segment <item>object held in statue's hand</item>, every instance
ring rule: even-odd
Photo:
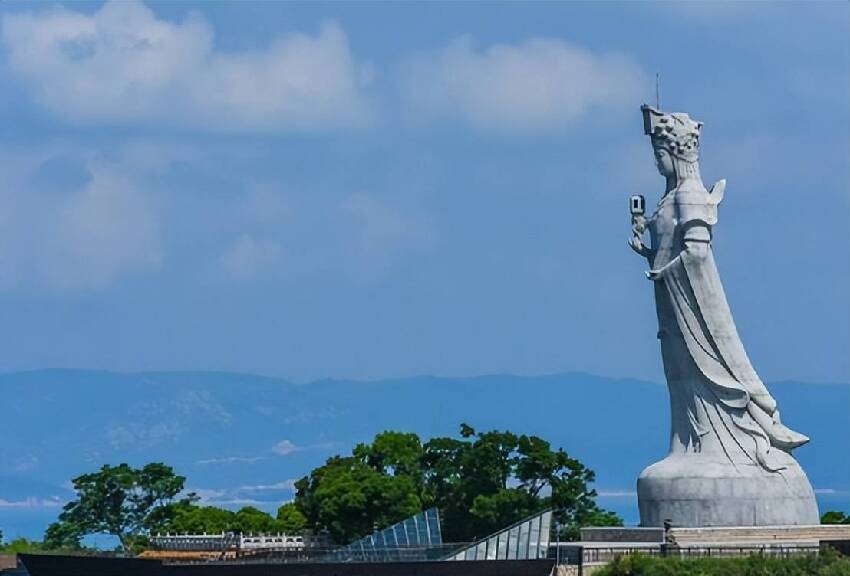
[[[645,199],[643,195],[633,195],[630,199],[630,213],[634,216],[641,216],[645,214]]]

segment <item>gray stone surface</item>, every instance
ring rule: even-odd
[[[602,542],[608,543],[613,542],[646,543],[654,543],[658,544],[664,542],[664,529],[660,527],[586,527],[580,529],[580,539],[581,543]]]
[[[850,525],[817,525],[750,527],[745,526],[729,527],[672,528],[671,535],[680,546],[685,547],[714,546],[736,546],[757,545],[769,543],[780,545],[790,545],[819,544],[823,542],[850,541]]]
[[[818,524],[819,515],[810,483],[790,452],[809,438],[784,426],[776,403],[751,364],[736,329],[713,256],[711,242],[726,184],[722,179],[708,191],[700,178],[699,159],[701,124],[680,113],[668,114],[643,106],[645,132],[650,136],[657,166],[666,183],[665,191],[650,219],[640,211],[641,201],[632,200],[632,249],[649,261],[648,278],[653,281],[663,364],[670,394],[671,416],[670,455],[642,472],[637,485],[641,526],[659,526],[668,518],[676,526],[753,526]],[[644,243],[645,232],[650,233],[650,246]]]

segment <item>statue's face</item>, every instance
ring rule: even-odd
[[[675,169],[673,164],[673,160],[670,154],[666,149],[659,147],[654,147],[654,152],[657,168],[660,174],[666,178],[675,174]]]

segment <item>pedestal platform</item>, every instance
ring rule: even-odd
[[[733,556],[750,554],[758,552],[787,554],[816,552],[824,546],[830,546],[850,555],[850,525],[818,525],[807,526],[721,527],[655,529],[627,527],[617,528],[605,527],[581,529],[581,541],[566,545],[581,548],[584,556],[598,563],[604,563],[619,555],[632,552],[657,553],[666,545],[668,553],[688,557],[704,555],[717,556]]]
[[[669,533],[678,546],[685,547],[708,546],[708,547],[777,545],[782,546],[797,546],[816,545],[829,542],[850,542],[850,525],[824,525],[818,524],[806,526],[723,527],[719,528],[672,528]]]
[[[661,527],[667,519],[673,526],[694,528],[707,527],[809,526],[819,524],[820,519],[813,491],[805,474],[793,458],[788,456],[781,471],[771,472],[755,464],[732,464],[727,460],[715,455],[690,454],[686,455],[671,455],[643,471],[638,480],[637,487],[641,527]]]

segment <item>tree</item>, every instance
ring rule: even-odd
[[[173,515],[176,507],[189,504],[197,498],[192,494],[177,498],[184,488],[185,478],[175,474],[172,468],[161,463],[151,463],[138,470],[126,464],[115,466],[104,465],[98,472],[82,475],[72,481],[78,497],[64,506],[58,522],[48,528],[45,539],[54,542],[79,543],[80,538],[86,534],[103,533],[113,535],[118,538],[122,550],[127,551],[151,531],[161,529]]]
[[[845,514],[844,512],[836,511],[828,511],[822,515],[821,520],[821,524],[850,524],[850,515]]]
[[[199,506],[189,503],[184,503],[174,507],[171,517],[162,528],[163,532],[178,534],[200,534],[204,533],[213,534],[234,532],[235,515],[232,511],[210,506]]]
[[[396,522],[421,510],[421,505],[415,481],[409,477],[390,475],[364,462],[361,446],[354,450],[361,452],[361,457],[336,457],[329,459],[327,463],[296,483],[296,504],[308,522],[308,526],[316,531],[327,530],[337,542],[347,543],[376,529]]]
[[[439,506],[445,519],[444,538],[450,541],[468,541],[482,537],[547,507],[554,508],[556,521],[563,527],[563,537],[572,539],[578,536],[578,527],[589,524],[622,525],[622,521],[614,514],[599,509],[595,502],[596,492],[588,487],[595,479],[594,473],[561,449],[553,450],[549,442],[535,436],[519,435],[506,431],[477,432],[465,423],[461,428],[461,441],[449,438],[436,438],[425,444],[423,458],[431,472],[427,475],[426,490],[433,498],[426,504]]]
[[[594,480],[594,473],[561,450],[553,450],[548,442],[536,436],[517,435],[507,431],[477,432],[465,423],[460,430],[460,438],[439,437],[422,444],[417,435],[390,431],[378,434],[372,443],[357,445],[349,458],[336,456],[297,482],[295,505],[305,518],[308,526],[317,531],[328,530],[339,543],[348,542],[432,506],[439,506],[442,515],[444,540],[460,542],[482,537],[548,507],[553,507],[567,537],[577,536],[579,526],[591,523],[598,525],[623,525],[618,516],[598,508],[595,502],[596,493],[588,487]]]
[[[80,531],[79,528],[71,523],[59,521],[51,524],[46,530],[43,541],[45,549],[52,550],[78,550],[82,548],[81,539],[83,535]]]
[[[284,504],[278,509],[276,517],[254,507],[245,507],[235,512],[210,506],[199,506],[189,503],[184,503],[173,507],[173,513],[167,523],[162,527],[162,531],[179,534],[184,533],[196,534],[203,533],[252,533],[256,534],[285,533],[291,534],[303,532],[306,527],[306,519],[293,503]]]
[[[12,554],[31,553],[37,553],[45,550],[46,548],[42,542],[35,541],[24,538],[17,538],[7,543],[0,542],[0,553]]]
[[[269,514],[254,507],[249,506],[241,509],[234,514],[231,531],[246,534],[276,533],[280,531],[277,525],[276,519]]]
[[[307,520],[297,507],[294,502],[289,502],[279,507],[276,516],[278,528],[282,532],[289,534],[295,534],[303,532],[307,526]]]

